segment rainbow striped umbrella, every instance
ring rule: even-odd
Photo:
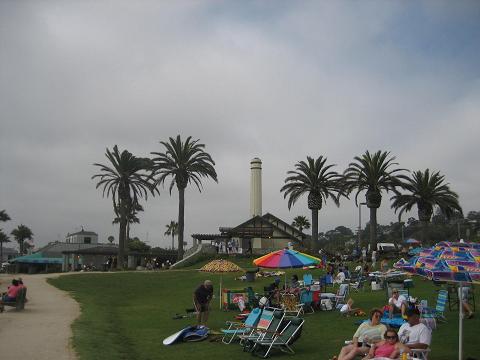
[[[254,260],[253,263],[257,266],[264,268],[278,269],[295,268],[301,268],[311,266],[315,266],[321,264],[322,260],[313,256],[293,250],[286,248],[276,251],[272,252]],[[287,285],[286,276],[285,272],[285,286]]]
[[[253,263],[257,266],[264,268],[280,269],[291,268],[302,268],[308,266],[313,266],[321,264],[321,259],[315,257],[310,255],[293,250],[287,249],[282,249],[265,255],[261,257],[254,260]]]

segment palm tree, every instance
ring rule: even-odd
[[[0,267],[3,260],[3,243],[11,242],[7,234],[4,233],[3,229],[0,229]]]
[[[298,228],[301,233],[304,229],[309,229],[311,225],[307,217],[303,216],[296,216],[293,220],[292,225],[293,227]],[[302,236],[302,243],[303,241],[303,234]]]
[[[210,155],[204,151],[205,145],[197,142],[200,140],[192,140],[190,135],[183,143],[179,134],[175,139],[170,137],[168,142],[159,141],[166,149],[164,153],[158,152],[151,152],[158,157],[152,159],[154,163],[153,171],[153,175],[157,176],[155,185],[163,184],[168,177],[172,178],[169,187],[170,195],[175,184],[179,193],[178,233],[178,259],[183,259],[184,226],[185,190],[189,183],[194,183],[200,192],[202,188],[201,179],[210,177],[218,183],[216,171],[214,167],[215,163]]]
[[[394,191],[397,187],[401,186],[401,180],[409,178],[404,175],[398,173],[407,170],[392,167],[399,164],[394,162],[395,157],[390,156],[390,152],[383,151],[378,151],[372,155],[368,150],[361,156],[354,157],[355,162],[350,163],[344,174],[345,188],[349,193],[356,189],[355,203],[358,207],[358,197],[361,192],[366,190],[366,202],[367,206],[370,210],[370,245],[372,251],[376,249],[377,237],[377,209],[380,207],[382,198],[382,191]]]
[[[118,269],[123,269],[126,242],[128,218],[131,213],[132,206],[138,205],[138,199],[143,198],[147,199],[149,191],[154,196],[156,190],[151,181],[152,180],[147,173],[151,164],[149,159],[140,158],[136,157],[126,150],[120,153],[116,145],[111,152],[107,147],[105,155],[110,162],[112,167],[96,163],[94,165],[100,167],[101,173],[92,176],[92,179],[99,178],[96,188],[103,187],[103,196],[112,197],[114,212],[119,219],[119,243],[117,265]]]
[[[10,242],[9,238],[8,237],[4,232],[3,234],[3,231],[0,227],[0,265],[2,261],[3,263],[3,242]],[[6,210],[1,210],[0,213],[0,222],[6,222],[12,219],[10,217],[6,212]]]
[[[143,206],[138,203],[136,204],[129,204],[128,208],[127,219],[126,231],[126,235],[125,235],[127,240],[125,243],[125,249],[128,249],[128,241],[130,238],[130,230],[131,224],[137,223],[138,225],[140,222],[140,220],[137,216],[138,212],[143,211],[145,211],[144,210]],[[112,224],[115,224],[120,223],[120,216],[116,216],[112,222]]]
[[[423,225],[423,241],[425,241],[427,228],[432,216],[435,207],[439,208],[442,214],[449,218],[456,213],[462,214],[462,209],[459,203],[457,194],[451,190],[448,183],[445,183],[445,177],[437,171],[430,174],[430,170],[426,169],[424,172],[420,171],[413,172],[411,177],[403,184],[403,188],[409,193],[403,194],[398,193],[391,198],[393,202],[391,207],[397,212],[399,209],[399,219],[404,211],[410,211],[413,206],[417,206],[418,216]]]
[[[25,243],[24,245],[25,240],[29,240],[32,239],[34,234],[32,232],[28,227],[22,224],[15,228],[17,229],[12,230],[11,235],[13,235],[16,241],[18,242],[20,255],[24,255],[25,249]]]
[[[172,251],[174,248],[174,238],[178,233],[178,223],[173,220],[171,220],[170,224],[167,224],[166,226],[167,230],[165,231],[164,235],[170,236],[171,234],[172,238]]]
[[[11,220],[10,216],[7,214],[5,210],[1,210],[0,213],[0,222],[5,222]]]
[[[336,165],[325,165],[327,159],[320,155],[316,160],[307,156],[307,162],[303,161],[298,162],[295,166],[296,170],[287,171],[287,177],[285,180],[285,184],[280,191],[284,193],[284,198],[288,198],[288,208],[290,209],[303,194],[308,194],[308,207],[312,213],[312,242],[310,245],[310,251],[315,251],[318,244],[318,212],[326,202],[328,198],[332,198],[335,204],[339,207],[339,196],[346,196],[341,185],[341,177],[337,172],[329,170]]]

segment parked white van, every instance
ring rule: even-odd
[[[377,250],[382,257],[396,257],[398,253],[398,249],[394,243],[377,243]]]

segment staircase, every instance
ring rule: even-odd
[[[189,266],[197,262],[201,258],[203,254],[215,254],[216,250],[214,246],[209,244],[198,244],[200,245],[195,245],[184,253],[184,258],[172,265],[171,265],[170,269],[175,269],[184,267]]]

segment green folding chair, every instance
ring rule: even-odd
[[[291,354],[296,354],[292,348],[292,344],[300,337],[303,324],[304,324],[304,319],[297,317],[295,317],[290,320],[286,326],[280,333],[276,333],[273,337],[268,339],[262,338],[256,340],[252,349],[252,353],[255,354],[260,351],[264,348],[266,348],[265,353],[261,354],[264,358],[268,357],[272,349],[277,349],[283,352]]]

